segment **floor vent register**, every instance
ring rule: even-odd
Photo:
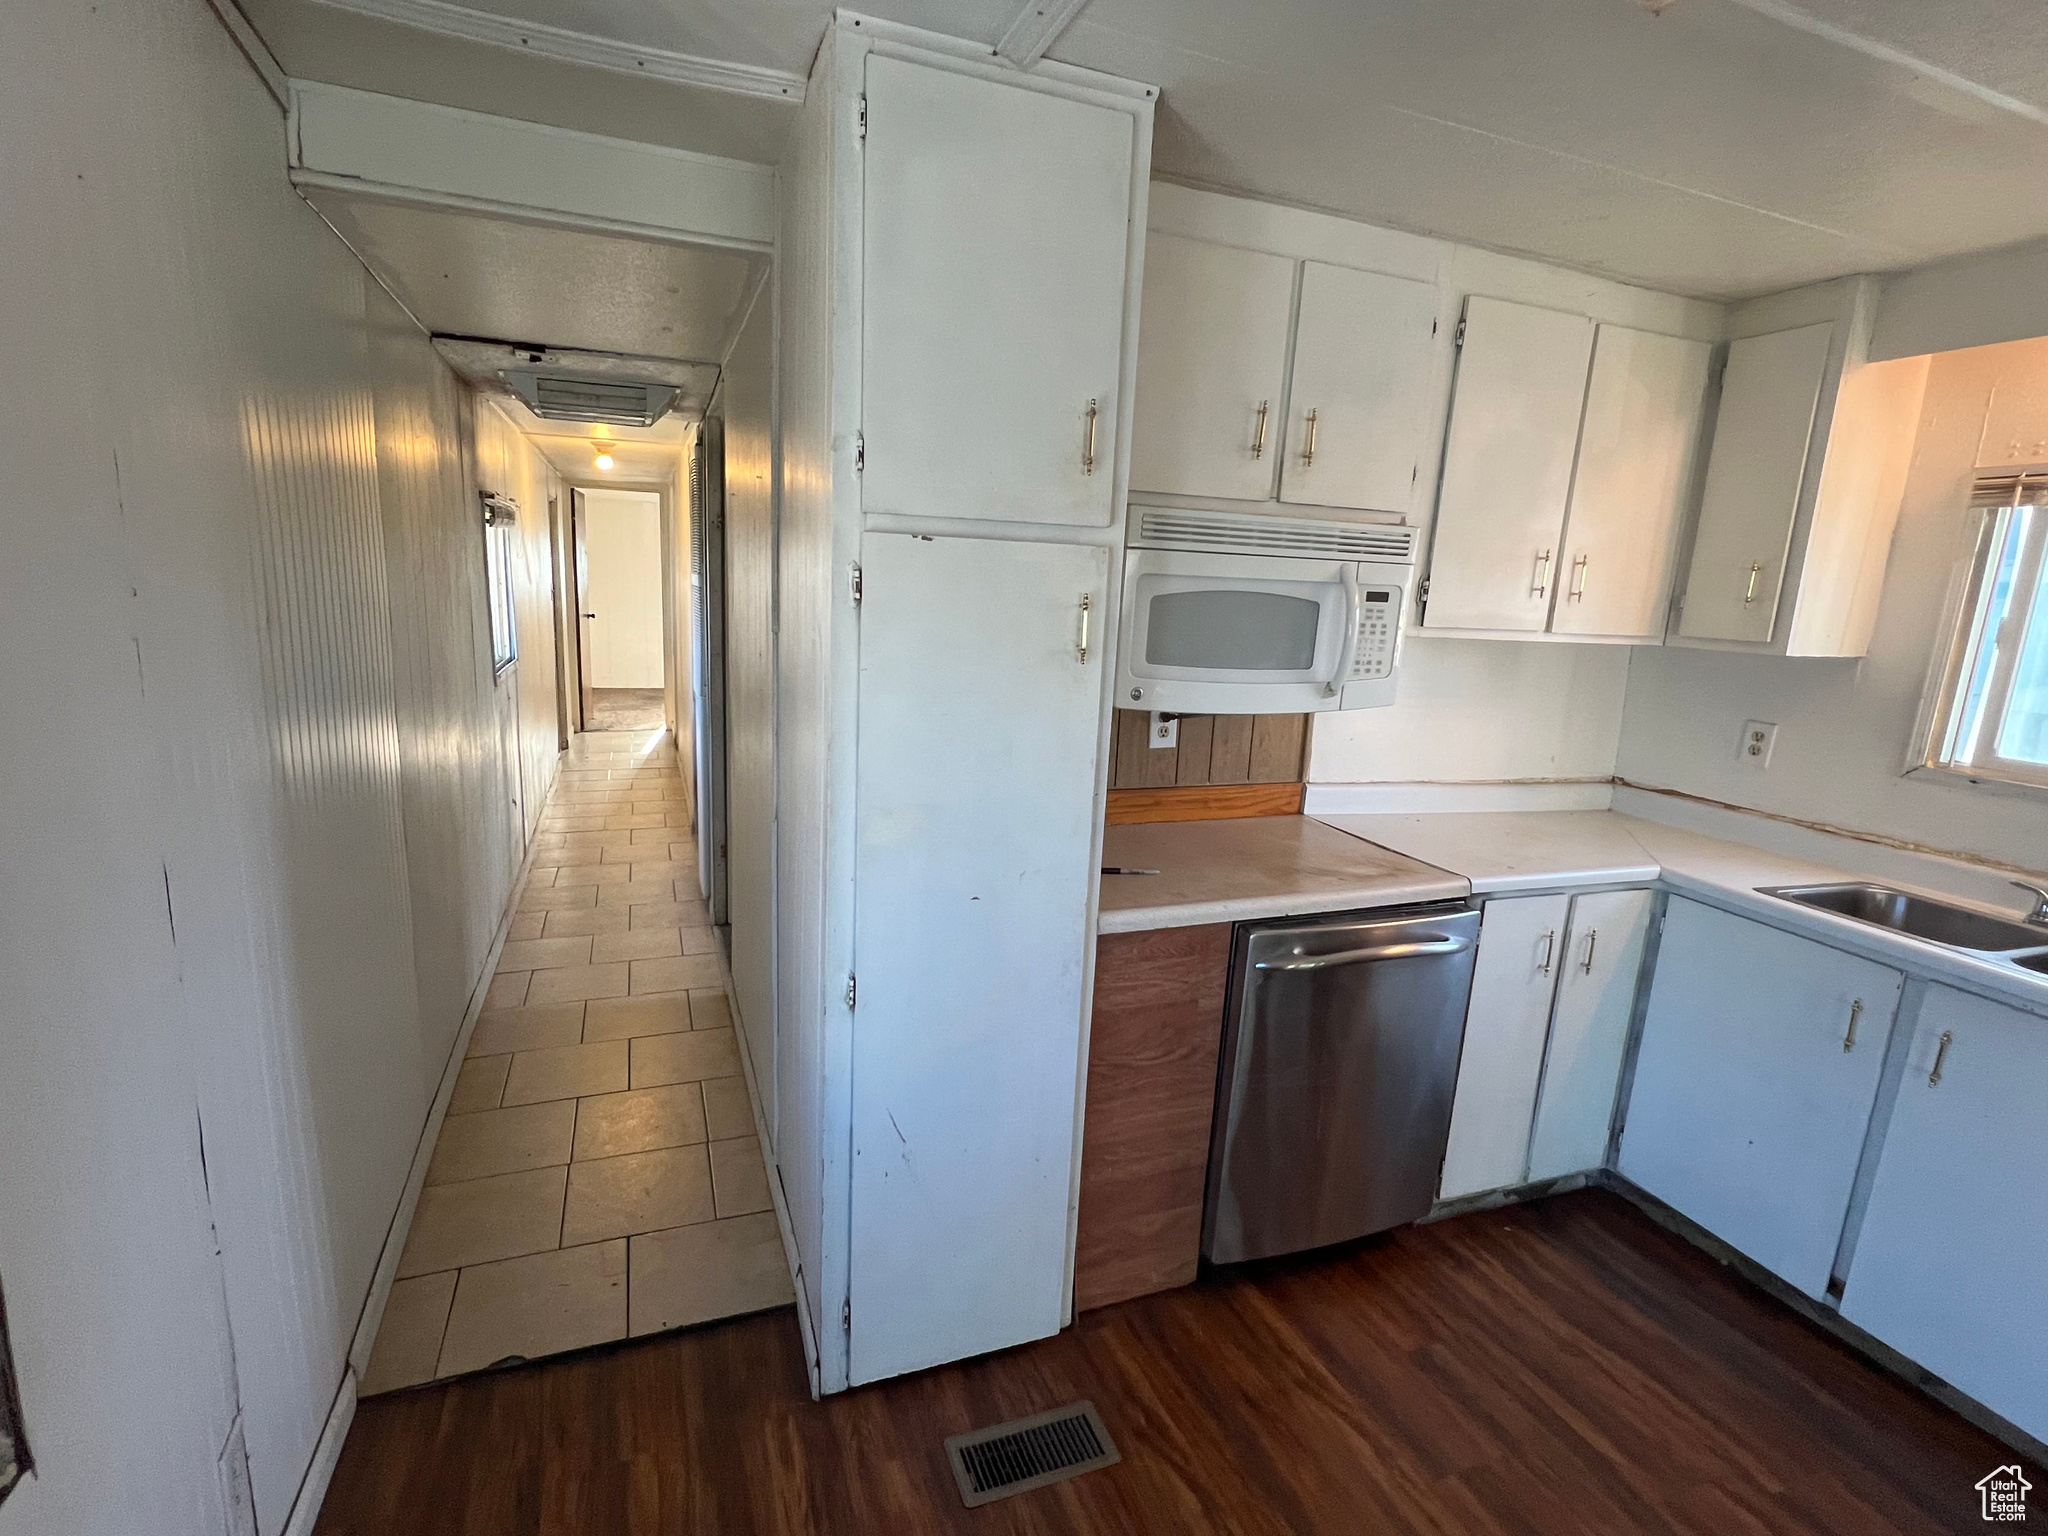
[[[973,1507],[1058,1482],[1116,1463],[1121,1457],[1094,1404],[1083,1401],[1036,1415],[946,1439],[945,1447],[964,1505]]]

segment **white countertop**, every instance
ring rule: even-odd
[[[1660,865],[1630,832],[1635,820],[1605,811],[1551,811],[1406,814],[1329,814],[1314,818],[1363,839],[1467,877],[1475,894],[1533,886],[1562,887],[1653,882],[1659,877]]]
[[[1098,931],[1108,934],[1464,898],[1470,890],[1466,879],[1300,815],[1225,820],[1115,825],[1105,828],[1103,866],[1158,870],[1152,875],[1102,875]]]
[[[1855,844],[1843,841],[1843,865],[1817,863],[1615,812],[1563,811],[1321,816],[1329,826],[1468,878],[1475,894],[1653,883],[1903,970],[2041,1013],[2048,1013],[2048,977],[1766,894],[1759,888],[1875,878],[1882,883],[2011,919],[2015,913],[1854,868]]]

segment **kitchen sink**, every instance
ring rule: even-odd
[[[1872,883],[1845,883],[1761,889],[1763,893],[1946,946],[1979,952],[1998,953],[2039,948],[2048,943],[2048,928],[1999,918],[1968,909]],[[2048,975],[2048,956],[2034,956],[2014,962]]]

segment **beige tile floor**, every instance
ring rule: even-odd
[[[794,1301],[713,936],[697,888],[686,792],[665,732],[615,731],[576,736],[537,835],[535,858],[460,1073],[361,1390],[365,1396],[487,1367],[789,1304]]]

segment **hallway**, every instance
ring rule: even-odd
[[[584,733],[574,739],[537,835],[533,862],[451,1100],[362,1389],[365,1396],[464,1373],[792,1303],[790,1283],[728,1005],[724,968],[697,888],[687,791],[666,731]]]

